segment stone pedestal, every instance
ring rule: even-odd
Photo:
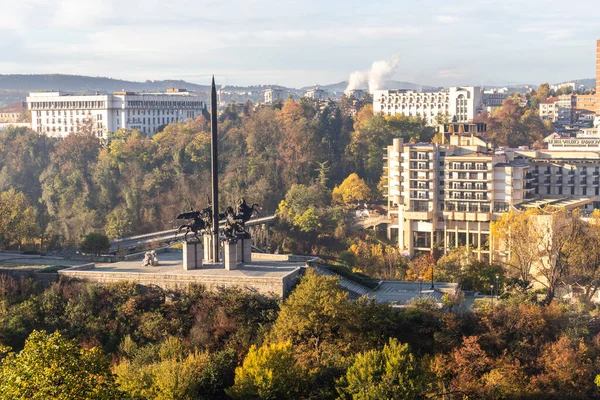
[[[237,256],[238,264],[246,263],[251,261],[251,239],[238,239],[237,244]]]
[[[190,270],[202,267],[203,254],[203,250],[201,242],[185,242],[183,246],[183,270]]]
[[[242,262],[246,263],[251,262],[252,242],[250,238],[246,238],[248,239],[243,239],[238,242],[238,247],[241,249],[242,253]]]
[[[204,236],[203,234],[204,250],[204,259],[203,257],[204,262],[211,262],[213,258],[214,247],[213,244],[213,237],[214,236],[205,234]]]
[[[238,245],[237,241],[225,241],[222,246],[223,250],[223,260],[224,266],[226,270],[233,270],[237,268],[238,261],[237,256],[237,251]]]

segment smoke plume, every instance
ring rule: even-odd
[[[365,71],[356,71],[351,73],[349,77],[349,83],[346,92],[351,90],[358,89],[366,83],[368,84],[369,92],[373,93],[373,91],[384,88],[385,81],[392,77],[396,69],[399,60],[396,57],[390,61],[383,60],[375,61],[369,70]]]

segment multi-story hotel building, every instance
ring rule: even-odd
[[[446,251],[457,246],[472,246],[480,260],[492,260],[493,254],[490,250],[493,240],[490,234],[491,221],[501,218],[502,213],[516,208],[539,207],[549,204],[581,208],[590,212],[595,208],[600,208],[600,138],[588,137],[571,138],[554,135],[546,139],[548,150],[514,149],[494,150],[480,136],[485,130],[485,124],[444,124],[444,144],[407,144],[397,138],[387,149],[384,175],[387,179],[388,216],[391,222],[388,226],[388,236],[397,238],[398,246],[410,255],[420,252],[431,252],[435,247]]]
[[[378,90],[373,93],[373,113],[381,113],[385,115],[394,115],[399,114],[424,118],[429,125],[436,125],[438,116],[450,120],[455,119],[459,122],[466,122],[471,120],[483,109],[482,92],[479,87],[450,87],[449,89],[436,92],[419,92],[411,90]]]
[[[165,93],[151,93],[117,92],[110,94],[84,95],[78,96],[57,92],[47,92],[31,93],[27,98],[27,105],[31,113],[31,126],[33,130],[51,136],[60,137],[76,131],[85,125],[91,126],[93,132],[99,137],[105,137],[110,132],[115,132],[122,128],[129,129],[136,129],[148,135],[154,134],[161,126],[178,121],[196,117],[206,108],[205,103],[198,97],[191,94],[183,89],[171,89]]]
[[[600,116],[600,40],[597,40],[596,55],[596,114]]]

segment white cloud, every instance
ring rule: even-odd
[[[443,23],[447,23],[449,24],[454,23],[458,21],[458,18],[454,16],[450,15],[439,15],[437,16],[436,17],[436,21]]]

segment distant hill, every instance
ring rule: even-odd
[[[93,91],[108,92],[119,91],[124,89],[132,91],[150,91],[165,90],[172,87],[185,88],[189,90],[200,91],[208,90],[211,87],[207,85],[199,85],[179,80],[172,80],[152,81],[148,80],[144,82],[129,81],[109,78],[105,77],[94,77],[74,75],[50,74],[52,75],[0,75],[0,89],[7,90],[32,91],[43,90],[56,90],[76,92],[88,92]]]
[[[582,85],[587,89],[590,88],[594,88],[596,85],[596,80],[593,78],[587,78],[585,79],[580,79],[569,81],[570,82],[574,82],[577,86]]]
[[[385,81],[385,89],[409,89],[416,90],[429,89],[433,89],[434,87],[426,85],[421,85],[409,82],[397,81],[393,80]],[[319,87],[325,90],[332,92],[336,92],[340,93],[344,91],[348,85],[348,81],[343,81],[337,83],[325,85],[319,85]],[[309,86],[301,88],[302,90],[306,90],[316,87],[314,86]]]

